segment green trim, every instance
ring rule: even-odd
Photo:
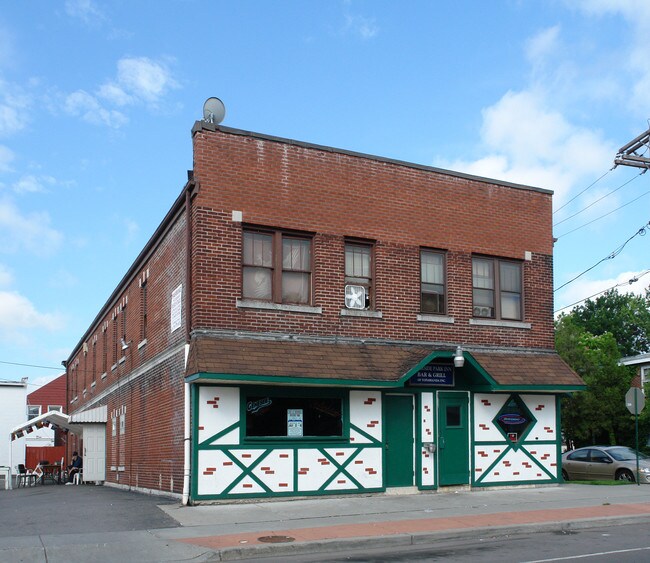
[[[240,426],[240,421],[234,423],[225,429],[221,431],[207,439],[202,442],[198,443],[198,448],[202,448],[204,446],[212,445],[211,442],[220,438],[236,429]],[[197,432],[197,443],[198,441],[198,430]],[[196,424],[197,428],[200,425]]]
[[[366,445],[373,445],[379,446],[383,445],[383,441],[377,439],[350,422],[349,425],[349,430],[353,430],[359,434],[365,439],[370,440],[370,444]],[[365,445],[357,442],[350,442],[350,445],[356,444]]]
[[[358,449],[350,455],[346,461],[342,464],[338,463],[335,458],[322,449],[318,450],[335,466],[335,470],[332,474],[323,484],[319,489],[319,491],[325,491],[328,486],[340,475],[346,476],[359,490],[363,490],[365,488],[345,469],[355,457],[356,458],[363,449]]]
[[[255,461],[251,463],[248,467],[244,464],[228,450],[222,450],[227,457],[239,466],[243,473],[233,481],[232,481],[229,486],[224,489],[221,494],[227,496],[232,489],[248,476],[267,493],[272,493],[271,489],[262,481],[251,472],[274,450],[272,448],[267,450],[262,450],[262,452]]]

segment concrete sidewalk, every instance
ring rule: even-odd
[[[431,542],[453,538],[504,535],[528,532],[552,531],[624,524],[628,522],[650,522],[650,487],[633,485],[607,486],[565,484],[551,487],[428,493],[309,499],[222,505],[206,505],[187,508],[169,505],[160,508],[180,523],[182,527],[156,531],[158,537],[207,548],[213,552],[215,560],[221,560],[322,552],[369,547],[375,548]]]
[[[555,531],[645,522],[650,523],[650,486],[625,485],[617,486],[578,485],[569,483],[561,486],[406,494],[392,494],[219,504],[182,507],[177,503],[106,487],[40,487],[14,494],[8,490],[0,494],[0,543],[0,561],[46,562],[118,561],[215,561],[303,554],[331,553],[342,550],[411,545],[467,537],[472,539],[544,531]],[[48,513],[51,519],[34,522],[29,502],[55,505]],[[9,515],[7,508],[19,505],[25,509],[11,514],[14,521],[9,528],[2,521]],[[56,505],[67,500],[64,510],[58,512]]]

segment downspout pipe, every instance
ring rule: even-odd
[[[186,229],[187,235],[186,239],[185,292],[185,307],[186,313],[185,324],[186,332],[185,336],[184,375],[186,372],[190,343],[192,315],[192,243],[192,233],[191,202],[192,192],[196,186],[190,172],[188,172],[188,182],[186,186],[185,197]],[[191,384],[184,380],[184,452],[182,505],[186,507],[189,503],[191,468]]]

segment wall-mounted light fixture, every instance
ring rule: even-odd
[[[127,350],[129,347],[132,341],[126,342],[124,338],[121,338],[121,347],[123,351]]]
[[[464,365],[465,361],[462,348],[459,344],[456,349],[453,361],[454,361],[454,366],[457,368],[462,368]]]

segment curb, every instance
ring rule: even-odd
[[[631,515],[616,517],[605,517],[588,519],[526,524],[518,526],[499,526],[461,529],[419,533],[320,540],[306,542],[241,546],[214,550],[214,556],[207,561],[231,561],[283,555],[287,556],[322,553],[334,554],[343,551],[422,545],[448,540],[459,540],[469,538],[473,540],[484,539],[495,539],[512,536],[538,533],[565,532],[630,524],[650,523],[650,515]]]

